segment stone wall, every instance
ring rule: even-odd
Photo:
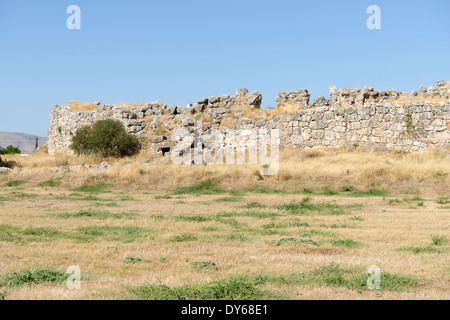
[[[121,121],[129,132],[137,136],[144,147],[157,152],[170,150],[182,141],[184,145],[193,139],[195,126],[202,120],[202,127],[196,131],[201,133],[203,146],[208,148],[208,141],[214,140],[214,136],[218,134],[225,136],[230,129],[244,130],[271,129],[280,129],[280,146],[291,146],[299,148],[337,148],[358,146],[373,149],[407,151],[423,151],[435,148],[450,150],[450,82],[441,81],[427,89],[423,86],[410,94],[393,90],[375,90],[370,87],[337,90],[335,86],[329,87],[330,98],[318,97],[311,104],[309,92],[304,89],[293,92],[281,91],[276,101],[279,115],[269,118],[270,111],[260,109],[262,95],[256,91],[249,93],[247,89],[237,89],[235,95],[214,96],[183,107],[175,105],[169,108],[160,102],[145,103],[140,105],[103,105],[96,103],[91,111],[73,112],[70,107],[53,105],[51,109],[48,147],[49,153],[70,152],[70,145],[72,137],[78,128],[90,125],[101,119],[113,118]],[[290,105],[290,113],[282,114],[283,107]]]

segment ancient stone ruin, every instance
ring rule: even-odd
[[[376,90],[370,87],[337,90],[335,86],[329,87],[330,98],[318,97],[311,102],[309,92],[304,89],[293,92],[281,91],[276,101],[277,105],[275,109],[260,109],[262,96],[258,91],[249,92],[245,89],[237,89],[234,95],[213,96],[183,107],[176,105],[170,107],[160,102],[135,104],[103,105],[97,102],[80,110],[75,106],[64,106],[52,105],[48,138],[48,150],[50,154],[71,152],[70,147],[72,137],[78,128],[90,125],[99,120],[111,118],[120,120],[131,134],[135,134],[141,142],[144,149],[168,155],[179,142],[193,141],[194,132],[193,128],[201,121],[201,131],[203,147],[208,147],[208,141],[213,141],[217,134],[226,135],[230,129],[240,130],[279,129],[281,147],[312,148],[336,148],[361,147],[369,149],[406,151],[424,151],[436,148],[450,151],[450,82],[439,81],[428,88],[421,86],[419,90],[408,93],[391,90]]]

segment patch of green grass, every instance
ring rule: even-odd
[[[118,227],[104,226],[89,226],[87,227],[83,227],[78,229],[79,234],[85,236],[87,240],[91,240],[100,237],[110,241],[120,241],[124,243],[128,243],[148,238],[153,238],[157,232],[155,230],[151,229],[133,226],[122,226]]]
[[[297,220],[295,220],[289,223],[289,227],[309,227],[310,225],[308,223]]]
[[[124,262],[128,264],[132,264],[144,262],[145,260],[140,258],[140,257],[131,256],[127,256],[127,257],[123,259],[123,263]]]
[[[390,195],[390,192],[388,190],[375,188],[371,188],[365,191],[356,191],[346,194],[346,195],[354,197],[363,197],[382,196],[386,196]]]
[[[261,219],[269,218],[273,218],[280,215],[281,214],[272,212],[252,211],[243,211],[241,212],[233,212],[221,213],[217,214],[217,217],[221,218],[226,217],[251,217]]]
[[[42,228],[28,228],[23,231],[22,232],[23,235],[28,235],[46,237],[53,237],[59,235],[60,233],[58,230],[50,228],[44,228],[40,227]]]
[[[231,196],[242,197],[246,195],[246,193],[244,191],[240,190],[228,190],[229,195]]]
[[[178,235],[172,236],[169,240],[172,242],[180,242],[193,241],[197,241],[198,239],[198,237],[194,235],[186,234],[181,234],[183,235]]]
[[[450,197],[441,197],[436,200],[434,201],[438,204],[443,204],[441,205],[448,204],[450,203]]]
[[[217,268],[217,266],[215,262],[213,261],[195,261],[190,264],[195,268],[201,269],[204,268]]]
[[[339,195],[339,192],[330,188],[331,187],[324,187],[322,190],[322,192],[320,194],[324,195],[329,196]]]
[[[6,186],[9,187],[16,187],[20,185],[24,184],[28,181],[22,180],[13,180],[8,182],[4,185]]]
[[[214,179],[206,179],[208,180],[201,181],[197,183],[192,184],[191,186],[179,187],[174,190],[172,194],[179,195],[185,194],[204,195],[212,195],[221,194],[227,192],[221,188],[220,183]]]
[[[132,196],[128,195],[120,195],[119,197],[119,201],[135,201],[135,200]]]
[[[304,215],[312,213],[316,213],[324,215],[342,215],[349,214],[343,210],[344,207],[334,204],[326,203],[314,204],[310,203],[310,199],[309,197],[302,200],[301,202],[295,203],[286,204],[275,206],[277,209],[286,211],[293,215]]]
[[[251,238],[247,235],[240,233],[230,233],[226,234],[214,234],[204,237],[204,240],[209,241],[212,239],[215,241],[220,240],[228,242],[229,241],[238,241],[247,242],[251,240]]]
[[[340,287],[360,291],[369,290],[367,283],[370,275],[359,269],[345,269],[336,264],[325,265],[308,272],[293,272],[286,275],[274,274],[233,275],[227,278],[203,284],[189,284],[179,287],[171,287],[164,285],[155,285],[147,284],[137,287],[128,287],[127,292],[132,299],[162,300],[245,300],[286,299],[286,295],[276,291],[268,286],[272,284],[295,286],[301,285],[333,287]],[[385,273],[381,272],[380,277],[380,291],[410,291],[425,284],[413,277]]]
[[[216,226],[210,226],[206,227],[203,227],[199,229],[202,232],[210,232],[217,231],[220,229]]]
[[[358,216],[354,216],[354,217],[349,218],[349,220],[356,221],[364,221],[364,218]]]
[[[341,239],[339,240],[329,240],[329,241],[333,246],[351,248],[357,248],[362,246],[362,244],[360,242],[352,240],[353,239]]]
[[[252,203],[248,203],[245,205],[240,207],[240,208],[251,209],[257,209],[266,208],[267,206],[263,204],[256,202],[250,202]]]
[[[440,246],[444,246],[448,243],[448,239],[447,236],[433,235],[431,237],[431,244],[427,246],[423,247],[413,247],[411,246],[398,249],[401,251],[410,251],[414,253],[414,254],[425,253],[446,253],[448,250],[448,248],[440,248]]]
[[[192,216],[186,216],[182,215],[184,216],[174,216],[175,220],[181,221],[196,222],[202,222],[211,221],[212,219],[211,217],[198,215]]]
[[[450,210],[450,206],[439,206],[438,209],[449,210]]]
[[[69,277],[71,275],[54,267],[32,267],[13,272],[7,273],[1,276],[0,277],[0,286],[9,288],[10,289],[22,286],[23,285],[27,285],[31,286],[41,284],[61,284],[65,282]]]
[[[80,201],[109,201],[111,200],[103,199],[93,195],[88,195],[88,196],[78,193],[72,193],[68,195],[56,196],[55,199],[60,200]]]
[[[288,228],[289,226],[288,224],[278,223],[272,222],[268,224],[262,226],[263,229],[281,229]]]
[[[353,192],[359,190],[353,185],[342,185],[340,188],[341,191],[344,192]]]
[[[319,244],[317,242],[310,239],[292,238],[284,238],[277,240],[273,240],[272,243],[279,246],[284,244],[291,243],[299,243],[311,245],[315,246],[319,246]]]
[[[149,216],[149,218],[157,220],[165,220],[166,218],[165,216],[161,215],[153,215]]]
[[[439,179],[443,179],[447,178],[449,174],[448,172],[441,171],[437,171],[433,173],[433,177]]]
[[[246,228],[248,228],[248,225],[245,223],[240,222],[234,219],[217,217],[213,220],[219,223],[225,224],[230,226],[234,228],[234,229],[238,229],[240,230]]]
[[[169,195],[157,195],[154,197],[156,200],[165,199],[171,199],[173,198]]]
[[[29,194],[21,192],[10,192],[10,195],[14,198],[24,199],[27,198],[34,198],[39,196],[34,194]]]
[[[97,207],[120,207],[120,205],[115,202],[106,202],[104,203],[95,203],[94,206]]]
[[[98,183],[90,185],[83,185],[77,188],[72,189],[72,191],[79,192],[96,194],[103,193],[107,193],[112,192],[106,189],[111,185],[101,182]]]
[[[8,225],[0,225],[0,241],[5,242],[22,242],[23,240],[21,236],[20,235],[21,228],[19,227]]]
[[[46,181],[45,181],[38,184],[39,187],[49,187],[53,188],[58,187],[61,185],[61,179],[51,179]]]
[[[302,236],[313,236],[330,237],[337,237],[338,235],[337,233],[328,231],[312,229],[312,230],[307,231],[307,232],[302,234]]]
[[[389,199],[388,202],[389,204],[393,204],[395,203],[399,204],[403,203],[403,200],[396,198],[394,199]]]
[[[333,224],[327,225],[323,224],[321,225],[320,226],[320,227],[327,228],[335,229],[339,229],[354,228],[354,226],[345,224]]]
[[[306,194],[314,194],[314,191],[312,189],[308,188],[303,188],[301,192],[301,193]]]
[[[110,218],[119,219],[125,218],[128,219],[134,219],[140,216],[138,215],[140,214],[132,213],[114,213],[107,211],[78,211],[80,212],[75,212],[71,213],[69,212],[58,214],[57,217],[60,218],[66,219],[73,218],[89,218],[98,219],[102,220]]]
[[[0,241],[7,242],[14,242],[25,243],[30,242],[51,241],[55,239],[67,237],[65,236],[69,235],[54,229],[50,228],[36,227],[38,228],[30,227],[26,229],[22,229],[21,227],[8,225],[0,225]]]
[[[250,238],[243,234],[239,233],[232,233],[234,234],[230,234],[222,235],[219,237],[226,241],[239,241],[246,242],[250,240]]]
[[[346,287],[349,289],[354,289],[358,291],[368,290],[367,285],[368,275],[365,273],[361,273],[351,269],[343,269],[338,265],[333,264],[321,267],[315,270],[308,275],[307,282],[331,287]],[[411,277],[381,273],[380,276],[380,290],[387,291],[405,291],[416,287],[420,285],[419,281]]]
[[[250,229],[246,230],[247,234],[257,235],[258,236],[271,236],[275,235],[282,236],[286,236],[291,235],[291,232],[286,231],[274,228],[269,228],[265,229],[265,228],[258,229],[254,228],[256,229]]]
[[[179,287],[171,287],[164,285],[155,285],[147,284],[133,288],[129,287],[128,291],[132,299],[153,300],[261,300],[280,297],[276,293],[267,289],[262,289],[257,281],[248,275],[238,275],[203,284],[190,284]]]
[[[214,201],[223,202],[239,202],[243,201],[243,197],[241,196],[231,196],[229,197],[225,197],[217,199]]]
[[[414,253],[414,254],[427,253],[438,253],[438,254],[447,252],[448,251],[444,248],[441,248],[430,245],[429,246],[423,247],[412,247],[414,246],[405,247],[398,249],[401,251],[410,251]]]
[[[158,258],[158,262],[163,263],[168,263],[169,261],[164,257],[162,256]]]
[[[246,192],[261,194],[287,194],[288,192],[284,189],[273,189],[257,185],[254,186],[250,188],[244,189],[245,193]]]
[[[339,265],[333,263],[329,265],[319,267],[312,271],[308,272],[294,272],[287,275],[261,274],[254,276],[258,282],[267,283],[273,283],[289,285],[303,285],[333,287],[342,287],[351,290],[356,290],[359,292],[369,290],[367,283],[370,275],[361,270],[355,269],[344,269]],[[425,284],[424,283],[412,277],[385,273],[380,273],[380,291],[410,291]]]
[[[432,244],[436,246],[440,246],[444,245],[448,243],[448,239],[447,236],[443,235],[444,236],[437,235],[433,235],[431,236],[432,242]]]

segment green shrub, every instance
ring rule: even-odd
[[[134,136],[127,133],[124,126],[119,120],[108,119],[106,120],[101,120],[95,123],[90,127],[85,127],[78,129],[72,140],[71,148],[79,155],[95,155],[105,157],[119,157],[130,156],[138,152],[140,147],[138,139]]]
[[[4,149],[1,149],[0,154],[3,155],[15,154],[19,154],[21,153],[20,149],[11,145]]]

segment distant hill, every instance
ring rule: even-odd
[[[33,151],[35,148],[36,137],[38,137],[38,145],[41,146],[47,143],[47,137],[43,137],[29,134],[21,133],[4,132],[0,132],[0,147],[5,148],[10,145],[12,145],[19,148],[23,153],[27,153]]]

